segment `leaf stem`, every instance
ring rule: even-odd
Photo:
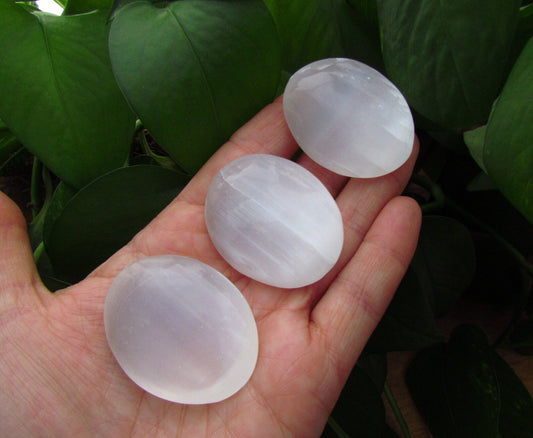
[[[384,391],[385,395],[399,425],[402,432],[404,438],[412,438],[407,424],[399,407],[387,382],[384,382]]]
[[[330,427],[335,433],[339,438],[351,438],[350,435],[345,432],[340,425],[336,422],[332,416],[330,416],[327,422]]]
[[[41,242],[35,250],[33,254],[34,261],[35,265],[37,265],[43,253],[45,248],[44,246],[44,242]]]

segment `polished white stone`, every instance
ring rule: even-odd
[[[228,164],[216,175],[208,191],[205,208],[206,222],[209,234],[216,248],[226,261],[242,274],[264,283],[283,288],[295,288],[311,284],[323,277],[336,263],[343,245],[343,228],[341,214],[332,196],[321,182],[307,170],[292,161],[272,155],[258,154],[242,157]]]
[[[242,294],[227,278],[211,267],[191,258],[171,255],[162,255],[142,259],[125,268],[113,281],[106,296],[104,308],[104,319],[106,335],[112,352],[125,373],[138,385],[149,393],[166,400],[187,404],[203,404],[216,402],[231,396],[245,384],[253,373],[258,353],[258,338],[256,324],[251,310]]]
[[[414,138],[414,123],[408,104],[398,89],[383,75],[374,69],[358,61],[342,58],[330,58],[314,62],[295,72],[286,85],[283,100],[284,113],[289,127],[298,144],[314,161],[334,172],[345,176],[365,178],[377,177],[392,172],[403,164],[411,154]]]

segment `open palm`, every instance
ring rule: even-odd
[[[279,98],[237,132],[209,161],[175,200],[127,245],[80,283],[51,295],[41,283],[34,266],[23,217],[11,200],[0,194],[0,436],[109,437],[139,436],[232,437],[312,437],[320,434],[347,378],[373,329],[381,317],[406,269],[415,247],[420,223],[420,213],[415,201],[398,196],[409,179],[416,152],[402,168],[387,176],[366,180],[347,179],[325,170],[303,155],[297,161],[319,177],[337,200],[344,221],[345,241],[339,262],[324,279],[307,287],[294,290],[282,290],[258,283],[236,272],[219,256],[208,237],[204,221],[204,200],[211,179],[222,166],[247,153],[268,153],[291,158],[298,148],[285,125]],[[178,254],[193,257],[214,267],[230,279],[241,291],[252,308],[259,330],[259,356],[254,375],[243,389],[225,401],[210,405],[187,406],[164,401],[145,392],[128,379],[116,362],[106,342],[103,324],[103,302],[111,281],[124,267],[140,258],[158,254]]]

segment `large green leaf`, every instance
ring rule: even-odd
[[[529,221],[533,223],[533,79],[533,38],[531,38],[518,59],[493,110],[487,127],[483,159],[487,171],[498,187],[511,202]]]
[[[124,245],[171,201],[189,180],[181,174],[157,166],[139,165],[115,170],[97,179],[72,196],[72,192],[66,187],[55,194],[44,223],[44,244],[54,269],[55,277],[67,282],[77,282]]]
[[[343,0],[264,0],[276,23],[283,46],[283,68],[292,73],[301,67],[311,62],[319,59],[344,55],[341,33],[338,22],[340,12],[347,6]]]
[[[386,69],[391,78],[404,94],[412,107],[424,117],[444,128],[459,131],[484,122],[490,113],[492,103],[499,93],[507,70],[506,61],[509,56],[518,18],[520,0],[452,0],[446,1],[424,0],[377,0],[378,14],[381,28],[383,53]]]
[[[226,1],[180,1],[157,7],[144,0],[127,4],[116,12],[111,25],[109,41],[112,65],[120,86],[132,106],[161,147],[183,168],[189,172],[195,172],[230,135],[274,97],[281,72],[281,51],[278,37],[272,17],[261,0],[230,0]]]
[[[474,437],[515,438],[530,437],[533,430],[533,402],[530,395],[508,364],[490,347],[484,334],[476,327],[466,325],[455,328],[448,343],[430,347],[419,352],[407,369],[406,381],[414,401],[433,434],[437,438],[441,437],[468,438]]]
[[[127,156],[133,132],[135,119],[117,86],[111,70],[107,48],[106,16],[102,13],[60,17],[40,12],[31,13],[10,0],[0,0],[0,116],[19,140],[49,168],[62,179],[77,187],[81,187],[96,177],[123,164]]]
[[[449,343],[430,347],[418,353],[409,366],[406,373],[406,381],[415,403],[435,438],[445,437],[464,438],[480,437],[489,438],[498,438],[498,422],[500,403],[497,377],[491,365],[487,342],[477,330],[464,326],[454,331]]]
[[[500,397],[500,404],[499,429],[501,438],[530,438],[533,434],[533,399],[525,386],[508,363],[493,350],[489,351],[492,366],[496,374],[498,380]]]
[[[385,71],[381,50],[379,28],[377,22],[377,17],[376,4],[375,0],[353,0],[342,7],[339,14],[339,23],[345,57],[356,59],[382,72]]]

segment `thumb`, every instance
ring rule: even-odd
[[[44,287],[41,283],[34,262],[26,226],[26,222],[20,210],[14,202],[0,191],[0,312],[14,305],[25,304],[36,299],[42,300],[47,294]]]

